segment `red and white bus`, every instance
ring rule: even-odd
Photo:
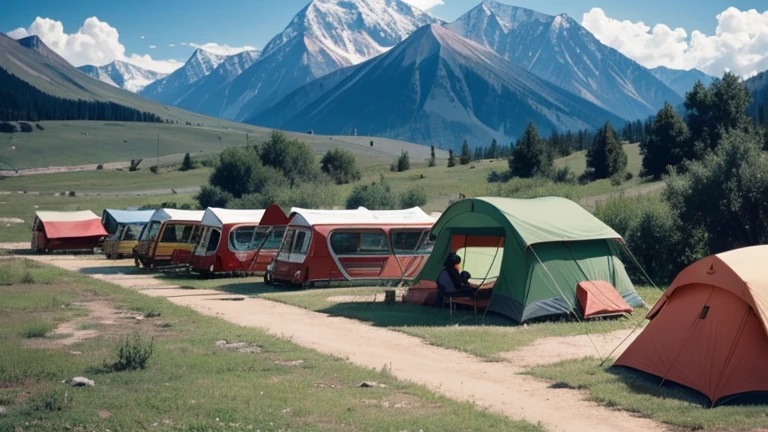
[[[191,263],[193,272],[205,275],[264,272],[276,254],[288,222],[288,217],[278,205],[271,205],[265,209],[253,210],[239,210],[216,208],[207,208],[201,222],[203,230],[200,240],[194,250]]]
[[[293,209],[280,249],[265,275],[265,281],[294,285],[313,286],[318,283],[330,283],[336,281],[371,280],[401,280],[413,278],[420,270],[431,252],[426,245],[430,230],[436,220],[417,207],[403,210],[391,210],[373,211],[361,207],[354,210],[323,210]]]

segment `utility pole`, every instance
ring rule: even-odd
[[[160,150],[160,145],[159,134],[157,134],[157,169],[159,172],[159,168]]]

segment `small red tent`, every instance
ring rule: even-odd
[[[647,316],[651,321],[644,330],[618,359],[615,364],[640,370],[699,391],[708,397],[714,406],[738,396],[750,393],[768,392],[768,369],[764,366],[768,355],[768,272],[764,269],[768,258],[768,246],[755,246],[735,250],[701,259],[683,270]]]
[[[38,211],[33,226],[32,249],[38,252],[50,250],[83,250],[92,249],[97,246],[100,239],[108,235],[97,215],[89,211],[64,212]]]
[[[606,281],[600,280],[595,281],[583,281],[578,284],[576,292],[582,311],[584,318],[591,318],[603,316],[608,316],[631,313],[633,309],[623,298],[612,284]]]

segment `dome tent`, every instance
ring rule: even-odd
[[[557,197],[518,199],[486,197],[461,200],[451,205],[435,224],[431,232],[436,238],[432,253],[414,282],[435,281],[449,252],[457,252],[462,258],[462,265],[476,277],[484,281],[495,280],[487,310],[502,314],[520,322],[543,316],[573,313],[578,304],[576,289],[579,282],[603,280],[613,285],[626,302],[633,307],[643,306],[644,302],[637,294],[619,258],[621,236],[573,201]]]

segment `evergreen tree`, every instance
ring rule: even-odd
[[[471,160],[471,156],[468,144],[466,140],[465,139],[462,145],[461,152],[459,159],[459,163],[462,165],[470,164],[469,163]]]
[[[530,122],[525,131],[523,136],[519,141],[514,149],[508,163],[511,175],[517,177],[529,178],[538,175],[548,175],[553,166],[553,156],[539,135],[536,126]]]
[[[483,148],[481,147],[476,147],[474,151],[473,161],[474,160],[479,160],[483,159]]]
[[[453,150],[449,149],[449,151],[448,149],[449,155],[447,163],[447,167],[450,168],[455,166],[456,164],[455,158]]]
[[[407,151],[401,151],[401,155],[398,159],[396,166],[396,171],[401,172],[406,171],[410,169],[410,165],[409,156]]]
[[[191,158],[190,153],[186,153],[183,159],[183,161],[179,169],[181,171],[186,171],[191,170],[195,168],[195,165]]]
[[[598,131],[595,145],[587,151],[587,170],[594,179],[609,178],[625,171],[627,164],[627,156],[614,131],[609,121],[606,121],[605,126]]]
[[[643,157],[642,163],[643,175],[658,178],[667,173],[667,166],[677,167],[686,159],[692,159],[694,155],[689,139],[687,126],[671,104],[665,103],[664,107],[659,111],[655,118],[647,140],[640,144],[641,153]]]
[[[498,147],[496,139],[494,138],[491,143],[488,152],[487,158],[490,159],[496,159],[498,156]]]
[[[428,162],[428,167],[432,167],[436,166],[436,156],[435,149],[434,145],[429,146],[431,147],[430,158]]]

